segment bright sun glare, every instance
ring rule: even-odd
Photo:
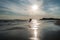
[[[34,11],[38,9],[38,5],[32,5],[32,10]]]

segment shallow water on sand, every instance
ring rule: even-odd
[[[0,40],[56,40],[59,39],[60,35],[60,27],[54,24],[56,22],[53,20],[42,20],[44,21],[40,20],[34,19],[30,22],[26,21],[22,21],[21,23],[21,21],[17,22],[18,21],[14,22],[10,22],[6,23],[4,22],[0,23]],[[56,38],[57,39],[55,39],[55,38]]]

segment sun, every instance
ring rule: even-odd
[[[39,13],[39,5],[37,4],[33,4],[29,6],[29,11],[28,9],[29,15],[35,15]]]
[[[34,11],[38,9],[38,5],[32,5],[32,10]]]

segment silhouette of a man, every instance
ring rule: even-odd
[[[30,19],[29,21],[30,23],[32,19]]]

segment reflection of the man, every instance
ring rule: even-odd
[[[30,40],[38,40],[38,26],[39,24],[37,20],[33,19],[30,23],[30,29],[29,27],[30,31],[30,32],[32,36],[31,35]]]

